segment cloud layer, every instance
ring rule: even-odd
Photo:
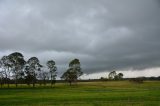
[[[83,69],[84,73],[90,73],[106,71],[117,70],[125,70],[130,69],[137,70],[151,68],[160,66],[160,2],[157,0],[88,0],[36,0],[24,0],[22,1],[18,0],[14,1],[6,0],[1,0],[0,3],[0,57],[8,53],[15,51],[20,51],[28,58],[31,56],[38,56],[43,64],[49,59],[54,59],[57,63],[60,73],[64,71],[69,61],[75,58],[79,58],[81,62]]]

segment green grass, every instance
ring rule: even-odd
[[[71,87],[65,84],[56,84],[55,88],[50,88],[50,86],[44,87],[39,87],[37,84],[36,88],[29,87],[25,85],[21,85],[17,88],[15,88],[15,85],[11,85],[11,88],[8,89],[7,86],[4,87],[0,89],[0,106],[160,106],[160,82],[158,81],[147,81],[142,84],[130,83],[132,82],[126,81],[110,81],[106,82],[84,82],[78,83],[78,85],[71,86]]]

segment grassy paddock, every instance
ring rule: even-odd
[[[54,86],[56,87],[51,88],[49,84],[46,87],[37,85],[36,86],[35,88],[29,87],[26,85],[19,85],[18,89],[14,87],[16,86],[12,84],[8,90],[7,85],[0,89],[0,106],[160,106],[160,82],[158,81],[146,81],[142,84],[132,83],[128,81],[110,81],[106,82],[79,82],[78,85],[71,86],[71,87],[66,84],[62,83],[59,83]]]

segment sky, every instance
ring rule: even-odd
[[[160,76],[160,0],[13,0],[0,0],[0,57],[7,55],[13,52],[21,52],[24,56],[26,60],[33,56],[37,56],[44,66],[47,60],[53,59],[55,61],[58,68],[58,75],[60,76],[68,67],[68,63],[75,58],[80,59],[82,70],[85,74],[82,78],[99,78],[102,76],[106,77],[108,73],[113,70],[124,73],[124,77],[151,76]]]

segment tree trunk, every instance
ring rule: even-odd
[[[30,86],[30,83],[28,81],[27,85]]]
[[[33,81],[33,89],[35,87],[35,83]]]
[[[43,81],[44,87],[46,85],[46,81],[44,77]]]
[[[69,81],[70,87],[71,85],[71,81]]]
[[[33,89],[35,86],[35,79],[33,79]]]
[[[40,87],[42,84],[40,79],[39,82]]]
[[[51,88],[53,84],[52,78],[51,81]]]
[[[36,80],[35,76],[36,77],[34,72],[33,83],[33,87],[35,87],[35,78]]]
[[[16,89],[18,87],[17,78],[17,74],[16,77],[15,81]]]
[[[10,87],[9,84],[10,84],[9,79],[7,79],[8,87],[9,88]]]
[[[2,79],[0,79],[1,87],[2,89]]]
[[[10,72],[9,72],[8,77],[8,89],[10,86]],[[9,68],[8,66],[8,72],[9,70]]]
[[[8,86],[9,89],[9,79],[6,75],[6,79],[5,77],[6,81],[6,83]]]
[[[35,86],[35,79],[33,79],[33,89]]]
[[[52,72],[51,74],[51,88],[53,84],[52,76]]]

